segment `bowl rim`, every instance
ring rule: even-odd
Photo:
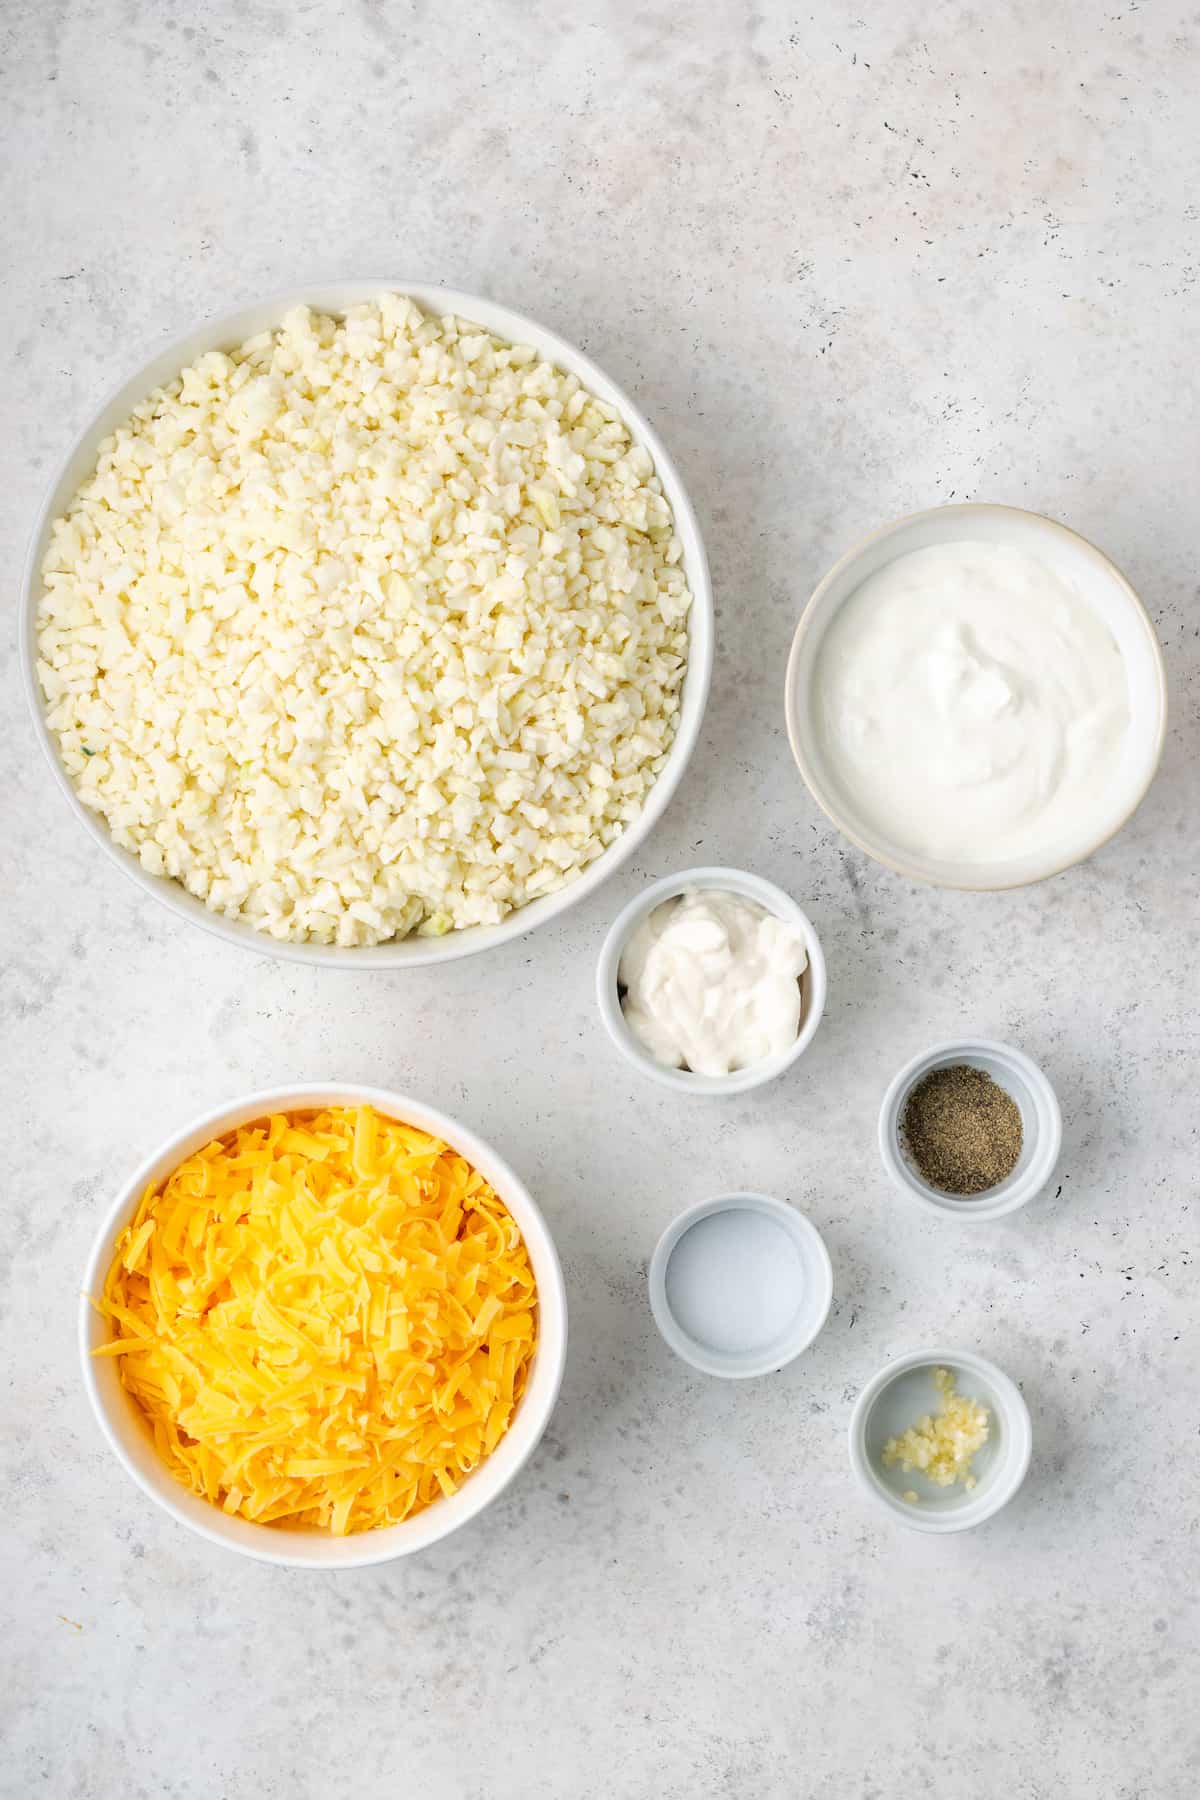
[[[848,1428],[848,1448],[851,1467],[859,1487],[897,1521],[910,1529],[940,1535],[969,1529],[996,1515],[1015,1496],[1024,1482],[1032,1456],[1032,1424],[1028,1404],[1014,1381],[1001,1368],[975,1352],[942,1347],[924,1348],[898,1356],[878,1369],[862,1388],[854,1404]],[[985,1383],[1004,1415],[1006,1457],[985,1490],[976,1498],[965,1500],[948,1512],[933,1514],[902,1502],[879,1477],[865,1451],[866,1424],[875,1401],[896,1378],[915,1369],[944,1366],[973,1375]]]
[[[833,1291],[832,1263],[826,1243],[809,1218],[790,1202],[753,1190],[732,1190],[692,1204],[670,1221],[658,1240],[648,1265],[647,1282],[652,1317],[666,1345],[682,1360],[701,1373],[724,1379],[752,1379],[784,1369],[814,1343],[827,1322]],[[736,1363],[734,1357],[710,1350],[682,1329],[666,1298],[666,1270],[674,1249],[687,1232],[704,1218],[735,1210],[759,1213],[778,1222],[797,1246],[808,1273],[817,1275],[819,1288],[815,1306],[800,1328],[776,1341],[784,1346],[784,1354],[765,1349],[756,1359]]]
[[[683,479],[659,433],[625,391],[583,351],[530,316],[481,296],[427,282],[358,277],[301,283],[195,321],[187,330],[160,341],[96,404],[52,471],[32,525],[25,559],[18,611],[17,661],[34,734],[61,794],[88,834],[127,878],[176,917],[244,950],[285,961],[365,972],[374,968],[410,968],[457,960],[506,944],[556,917],[597,889],[648,837],[672,800],[700,737],[711,680],[716,632],[711,580],[700,524]],[[353,948],[276,939],[249,924],[214,912],[172,878],[152,876],[111,837],[106,822],[80,800],[58,755],[37,676],[37,616],[41,595],[40,567],[48,528],[66,501],[59,495],[78,460],[93,453],[116,426],[109,415],[125,413],[170,376],[153,372],[169,364],[178,372],[207,347],[238,344],[256,333],[247,322],[266,312],[278,322],[289,308],[304,304],[336,316],[386,293],[401,294],[434,316],[456,315],[509,342],[527,343],[616,408],[633,438],[649,451],[673,515],[691,595],[688,617],[688,658],[673,740],[640,812],[605,850],[564,886],[524,904],[495,926],[475,926],[437,938],[404,938]]]
[[[980,1037],[959,1037],[938,1042],[905,1063],[890,1080],[879,1110],[877,1132],[879,1149],[885,1171],[895,1187],[926,1212],[941,1218],[951,1217],[973,1223],[994,1221],[1024,1207],[1047,1186],[1061,1153],[1062,1133],[1061,1107],[1055,1090],[1046,1073],[1025,1051],[997,1040]],[[1042,1113],[1034,1154],[1024,1174],[990,1202],[986,1191],[976,1196],[938,1195],[936,1190],[915,1178],[899,1146],[900,1115],[904,1098],[924,1072],[957,1055],[967,1061],[979,1055],[1011,1069],[1024,1080],[1039,1102]]]
[[[659,1084],[694,1097],[715,1098],[739,1094],[764,1086],[788,1069],[808,1049],[822,1020],[827,996],[827,970],[820,939],[807,913],[789,894],[771,882],[746,870],[707,864],[656,879],[634,896],[617,914],[604,937],[596,967],[596,1000],[608,1036],[632,1066]],[[779,919],[797,926],[804,936],[808,956],[809,1002],[796,1040],[781,1053],[724,1076],[705,1076],[663,1065],[640,1045],[626,1024],[617,991],[617,972],[622,954],[637,924],[655,907],[693,887],[718,891],[731,891],[754,902]]]
[[[565,1285],[556,1246],[539,1206],[506,1162],[470,1128],[415,1096],[360,1083],[317,1081],[260,1089],[203,1112],[164,1139],[119,1186],[95,1234],[83,1272],[76,1327],[83,1387],[102,1435],[129,1478],[169,1516],[212,1544],[267,1564],[332,1572],[383,1564],[425,1549],[470,1523],[514,1481],[540,1442],[557,1403],[566,1363],[568,1326]],[[119,1232],[134,1210],[147,1184],[191,1153],[181,1146],[201,1143],[270,1112],[340,1104],[370,1104],[379,1112],[441,1137],[483,1172],[517,1222],[530,1255],[538,1290],[539,1336],[533,1372],[512,1423],[489,1458],[465,1481],[453,1500],[462,1502],[448,1520],[445,1510],[451,1503],[440,1499],[401,1524],[340,1538],[315,1532],[295,1535],[227,1516],[183,1487],[162,1464],[159,1481],[149,1479],[128,1455],[113,1424],[110,1404],[101,1393],[94,1356],[99,1317],[88,1296],[101,1290]]]
[[[1162,762],[1168,719],[1168,697],[1165,658],[1149,611],[1122,569],[1090,539],[1060,521],[1034,510],[995,502],[967,501],[916,510],[877,527],[855,542],[829,569],[807,599],[794,633],[785,671],[785,719],[793,757],[812,799],[844,838],[877,863],[921,885],[967,892],[1001,892],[1046,881],[1091,858],[1124,828],[1145,798]],[[1015,874],[1003,879],[940,879],[904,856],[885,851],[847,823],[829,791],[817,777],[800,729],[797,693],[801,665],[817,611],[827,592],[872,546],[924,520],[951,515],[986,518],[998,515],[1023,518],[1067,539],[1098,561],[1124,592],[1143,631],[1155,671],[1158,704],[1156,732],[1143,781],[1123,816],[1100,831],[1085,848],[1069,855],[1047,853],[1030,873]]]

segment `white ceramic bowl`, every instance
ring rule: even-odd
[[[797,765],[813,797],[843,835],[870,856],[903,875],[935,885],[980,891],[1012,888],[1053,876],[1093,854],[1126,823],[1144,796],[1158,767],[1165,736],[1167,703],[1164,661],[1151,619],[1128,581],[1104,554],[1072,530],[1038,514],[1004,506],[970,503],[942,507],[904,517],[872,533],[842,557],[814,591],[797,627],[787,667],[785,702],[788,734]],[[1128,680],[1131,721],[1123,764],[1107,798],[1103,817],[1047,852],[984,864],[924,857],[886,838],[859,814],[853,796],[840,785],[823,749],[815,690],[821,644],[836,614],[869,577],[902,555],[934,545],[967,539],[1015,547],[1034,556],[1076,587],[1107,625],[1122,655]]]
[[[1021,1208],[1046,1186],[1057,1162],[1062,1138],[1061,1112],[1054,1089],[1041,1069],[1022,1051],[992,1040],[966,1039],[940,1043],[909,1062],[896,1074],[885,1095],[879,1117],[879,1147],[885,1170],[898,1189],[926,1211],[973,1221],[992,1220]],[[930,1070],[964,1064],[982,1069],[1010,1094],[1020,1110],[1023,1130],[1022,1150],[1014,1169],[1002,1182],[976,1196],[955,1196],[936,1189],[922,1178],[906,1152],[901,1130],[904,1107],[911,1090]]]
[[[811,921],[797,903],[780,888],[748,872],[722,867],[700,867],[658,880],[643,890],[618,914],[605,939],[597,967],[596,988],[599,1011],[609,1037],[630,1063],[649,1077],[677,1091],[701,1096],[716,1097],[745,1093],[774,1079],[804,1054],[815,1034],[822,1016],[826,997],[826,968],[820,942]],[[807,949],[809,964],[800,979],[802,1002],[800,1029],[796,1040],[777,1055],[723,1076],[705,1076],[659,1063],[630,1031],[622,1010],[618,982],[620,960],[627,943],[642,920],[658,906],[691,890],[710,890],[738,894],[801,929]]]
[[[113,1452],[135,1483],[171,1516],[209,1541],[266,1563],[337,1571],[381,1563],[424,1549],[474,1519],[505,1489],[537,1446],[556,1403],[565,1364],[567,1335],[565,1291],[557,1253],[543,1217],[525,1187],[489,1145],[456,1121],[412,1097],[367,1087],[319,1083],[260,1091],[204,1115],[162,1144],[124,1183],[98,1233],[84,1276],[78,1323],[83,1382],[93,1409]],[[122,1384],[114,1358],[94,1358],[89,1352],[109,1338],[110,1328],[87,1298],[102,1291],[117,1237],[132,1216],[147,1185],[164,1177],[189,1155],[226,1131],[275,1111],[361,1103],[438,1136],[460,1151],[489,1181],[516,1221],[529,1253],[538,1289],[538,1341],[528,1381],[511,1426],[492,1454],[450,1499],[440,1499],[399,1525],[342,1537],[313,1530],[282,1530],[227,1515],[177,1482],[157,1455],[144,1417]]]
[[[556,917],[595,890],[648,836],[670,801],[696,744],[709,688],[714,638],[712,594],[705,552],[696,517],[682,481],[659,436],[632,401],[587,356],[533,320],[490,301],[450,289],[390,278],[299,287],[203,323],[159,350],[110,396],[77,438],[50,485],[35,525],[24,575],[19,657],[35,732],[59,786],[80,823],[111,859],[142,889],[181,917],[240,947],[285,960],[360,970],[414,966],[454,960],[504,943]],[[60,761],[36,675],[36,615],[42,591],[40,571],[51,527],[94,466],[100,442],[125,420],[139,401],[207,351],[234,348],[253,335],[276,326],[290,307],[303,304],[336,316],[387,291],[402,292],[429,313],[457,315],[480,324],[497,337],[529,345],[617,409],[635,440],[650,453],[673,514],[692,597],[689,619],[689,658],[675,740],[640,815],[600,857],[565,887],[525,905],[496,926],[474,927],[438,938],[407,938],[361,949],[281,942],[247,924],[221,916],[173,880],[148,875],[135,857],[114,843],[102,818],[80,801]]]
[[[792,1206],[764,1194],[737,1192],[697,1203],[678,1216],[659,1239],[647,1273],[651,1310],[662,1337],[676,1354],[704,1374],[733,1379],[756,1377],[781,1370],[811,1344],[824,1326],[832,1300],[832,1271],[828,1251],[816,1228]],[[721,1234],[673,1277],[673,1263],[684,1257],[692,1232],[712,1226]]]
[[[946,1533],[970,1528],[993,1516],[1015,1495],[1025,1478],[1032,1452],[1032,1429],[1028,1408],[1017,1386],[998,1367],[971,1352],[930,1348],[902,1356],[878,1372],[858,1395],[849,1427],[850,1463],[861,1488],[899,1523],[923,1532]],[[906,1474],[899,1464],[888,1470],[880,1457],[886,1441],[914,1424],[926,1413],[936,1413],[938,1396],[931,1377],[935,1368],[945,1368],[953,1374],[958,1392],[985,1405],[991,1415],[989,1441],[973,1458],[972,1471],[978,1485],[969,1492],[960,1484],[941,1490],[915,1470]],[[908,1490],[920,1495],[917,1504],[902,1499]]]

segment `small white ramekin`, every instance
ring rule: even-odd
[[[1140,804],[1157,770],[1165,739],[1167,708],[1165,665],[1153,622],[1134,589],[1107,556],[1073,530],[1042,515],[1009,506],[972,502],[938,507],[897,519],[860,540],[832,567],[810,597],[797,627],[787,667],[785,693],[787,730],[795,761],[814,800],[849,841],[887,867],[915,881],[975,891],[1002,890],[1046,879],[1089,857],[1120,830]],[[823,745],[818,677],[821,646],[834,618],[868,578],[902,555],[938,544],[969,540],[1019,548],[1042,561],[1081,593],[1109,629],[1121,654],[1127,677],[1131,720],[1123,762],[1096,818],[1048,850],[995,862],[954,861],[925,855],[897,843],[861,814],[853,796],[839,780]]]
[[[899,1523],[919,1531],[942,1534],[968,1529],[995,1515],[1018,1491],[1027,1473],[1032,1451],[1032,1428],[1027,1404],[1013,1381],[996,1366],[972,1352],[937,1348],[917,1350],[888,1364],[871,1379],[858,1396],[849,1425],[849,1460],[860,1487]],[[985,1405],[990,1413],[990,1439],[972,1462],[978,1485],[968,1492],[962,1485],[940,1490],[914,1470],[906,1474],[899,1464],[888,1470],[881,1461],[884,1444],[929,1413],[936,1413],[938,1396],[931,1377],[935,1368],[945,1368],[953,1375],[958,1392]],[[904,1500],[906,1490],[921,1495],[916,1503]]]
[[[734,1380],[755,1377],[778,1371],[792,1361],[815,1340],[826,1322],[832,1298],[832,1267],[825,1243],[810,1221],[789,1204],[760,1193],[736,1192],[697,1203],[674,1219],[658,1242],[649,1265],[648,1282],[651,1311],[661,1335],[674,1353],[702,1373]],[[670,1301],[668,1270],[674,1252],[693,1227],[718,1214],[727,1214],[734,1220],[767,1219],[790,1239],[794,1311],[786,1327],[753,1346],[732,1349],[712,1340],[701,1327],[691,1332],[678,1319]],[[746,1311],[753,1309],[755,1295],[745,1295]]]
[[[596,990],[600,1016],[611,1040],[635,1068],[663,1085],[688,1094],[715,1097],[740,1094],[770,1082],[797,1060],[810,1045],[823,1015],[826,995],[826,966],[818,936],[805,911],[781,889],[754,874],[730,868],[712,866],[692,869],[658,880],[643,890],[618,914],[605,939],[597,967]],[[779,1054],[724,1076],[705,1076],[659,1063],[636,1038],[624,1019],[618,984],[618,971],[623,951],[641,921],[659,905],[695,889],[732,893],[752,901],[774,916],[798,927],[803,934],[809,963],[800,980],[802,1003],[800,1029],[795,1041]]]
[[[567,1338],[566,1296],[558,1256],[544,1218],[524,1186],[488,1144],[453,1119],[418,1100],[388,1091],[345,1084],[316,1083],[261,1091],[203,1115],[162,1144],[124,1183],[98,1232],[83,1278],[78,1325],[83,1384],[101,1429],[120,1463],[141,1489],[176,1520],[213,1543],[269,1564],[339,1571],[382,1563],[428,1547],[475,1518],[507,1487],[535,1449],[553,1413],[565,1365]],[[538,1341],[527,1385],[508,1431],[490,1456],[452,1497],[441,1499],[398,1525],[341,1537],[315,1530],[284,1530],[227,1514],[178,1482],[159,1457],[144,1417],[121,1381],[115,1358],[95,1358],[90,1352],[110,1337],[110,1326],[88,1299],[102,1291],[117,1240],[149,1184],[159,1181],[205,1144],[238,1126],[274,1112],[367,1103],[380,1114],[406,1122],[451,1144],[485,1176],[516,1221],[530,1256],[538,1293]]]
[[[1055,1092],[1042,1070],[1022,1051],[989,1039],[963,1039],[941,1043],[911,1060],[894,1077],[882,1102],[878,1130],[880,1152],[885,1170],[896,1187],[928,1212],[976,1221],[996,1219],[1023,1206],[1045,1187],[1059,1157],[1062,1134],[1061,1113]],[[982,1069],[1010,1094],[1022,1114],[1023,1142],[1018,1162],[1006,1180],[976,1196],[956,1196],[939,1191],[920,1176],[905,1151],[901,1128],[905,1104],[912,1089],[930,1071],[959,1064]]]

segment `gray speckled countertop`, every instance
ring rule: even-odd
[[[114,378],[195,318],[313,275],[410,274],[506,300],[586,347],[656,420],[697,500],[714,569],[720,649],[709,717],[684,787],[642,858],[563,922],[488,958],[406,977],[337,977],[237,953],[170,920],[95,853],[52,788],[22,713],[10,631],[3,635],[5,1193],[1,1218],[3,1795],[129,1800],[580,1798],[1190,1800],[1196,1790],[1198,924],[1197,307],[1200,303],[1200,18],[1193,3],[1085,6],[1071,0],[853,8],[837,3],[404,5],[387,0],[9,0],[1,15],[5,427],[0,512],[8,596],[50,465]],[[574,1340],[561,1406],[536,1461],[483,1521],[415,1561],[337,1578],[235,1562],[158,1514],[116,1467],[87,1413],[74,1358],[75,1287],[100,1209],[118,1177],[185,1116],[247,1088],[307,1074],[409,1086],[468,1119],[514,1160],[545,1206],[566,1263]],[[1132,826],[1089,865],[1034,890],[992,897],[916,891],[841,844],[798,783],[782,729],[781,669],[798,610],[823,569],[863,530],[911,508],[969,496],[1026,504],[1067,520],[1105,546],[1145,595],[1167,650],[1174,712],[1163,772]],[[697,1107],[637,1081],[608,1048],[591,1005],[591,965],[608,918],[642,881],[698,858],[752,866],[809,907],[829,955],[830,1007],[814,1047],[791,1077],[740,1102]],[[1013,1221],[962,1231],[904,1209],[883,1182],[872,1137],[880,1093],[900,1060],[960,1027],[1015,1039],[1046,1065],[1062,1095],[1067,1140],[1055,1185]],[[738,1182],[799,1202],[831,1245],[837,1299],[819,1344],[780,1377],[729,1386],[689,1374],[656,1338],[643,1293],[647,1254],[681,1203]],[[938,1337],[979,1349],[1021,1382],[1035,1418],[1035,1464],[1019,1500],[981,1532],[939,1542],[897,1532],[851,1486],[843,1437],[855,1390],[884,1358]]]

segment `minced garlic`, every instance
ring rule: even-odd
[[[899,1463],[906,1474],[917,1469],[938,1487],[950,1487],[960,1480],[968,1492],[976,1486],[976,1479],[970,1472],[972,1459],[989,1439],[988,1410],[977,1401],[958,1394],[950,1371],[940,1368],[933,1370],[933,1380],[941,1401],[937,1416],[927,1414],[898,1438],[890,1438],[882,1451],[882,1462],[888,1469]],[[911,1489],[902,1496],[906,1502],[915,1503],[918,1497]]]

